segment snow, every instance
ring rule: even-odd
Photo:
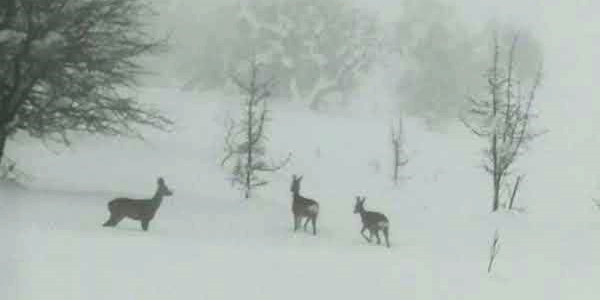
[[[403,118],[409,162],[402,170],[403,183],[397,187],[391,184],[389,118],[373,115],[393,111],[391,102],[381,96],[382,87],[372,86],[355,102],[360,108],[343,113],[314,114],[292,104],[274,105],[269,149],[275,159],[292,151],[292,164],[270,178],[272,183],[259,191],[256,198],[245,202],[238,191],[231,188],[226,175],[218,166],[222,137],[222,116],[236,101],[223,101],[222,95],[185,93],[171,88],[145,90],[140,99],[158,104],[177,124],[171,133],[146,131],[147,141],[92,137],[79,138],[72,150],[43,145],[21,136],[10,142],[8,153],[32,178],[26,189],[5,185],[0,186],[0,299],[32,300],[37,299],[309,299],[533,299],[597,299],[597,280],[600,276],[600,213],[591,201],[598,193],[598,114],[595,51],[599,33],[594,9],[567,12],[559,5],[545,9],[547,25],[547,76],[539,95],[540,125],[550,132],[534,142],[527,154],[519,159],[519,170],[526,174],[516,205],[525,212],[490,214],[490,183],[480,165],[484,142],[470,135],[460,124],[441,133],[428,132],[416,119]],[[116,228],[100,227],[108,216],[106,203],[116,196],[151,197],[157,176],[163,176],[175,194],[165,200],[148,232],[142,232],[138,223],[126,219]],[[304,174],[301,193],[320,202],[319,235],[292,232],[290,183],[292,174]],[[367,196],[366,209],[384,212],[390,220],[391,249],[366,244],[360,235],[360,217],[352,213],[356,195]],[[498,229],[500,248],[492,274],[487,274],[489,248]],[[367,106],[379,102],[379,109],[372,111]]]
[[[236,101],[218,101],[216,95],[201,95],[166,89],[147,89],[141,98],[157,103],[178,123],[173,133],[147,132],[147,142],[93,137],[81,138],[74,149],[60,151],[57,155],[22,137],[9,148],[22,168],[36,177],[26,190],[4,186],[0,190],[0,234],[7,245],[0,248],[0,264],[9,267],[0,276],[1,299],[304,299],[308,297],[344,299],[385,298],[420,299],[596,299],[594,280],[600,275],[597,269],[600,221],[592,206],[581,208],[575,216],[543,203],[561,200],[569,194],[548,184],[554,179],[548,172],[544,157],[536,166],[525,166],[533,180],[527,181],[517,205],[528,209],[526,213],[489,215],[488,180],[478,165],[481,144],[460,126],[449,128],[447,133],[428,133],[415,119],[404,120],[411,159],[402,172],[407,179],[396,188],[391,181],[388,123],[356,112],[316,114],[288,105],[273,105],[270,150],[274,157],[293,152],[292,164],[270,178],[272,183],[259,191],[257,198],[247,201],[226,181],[227,175],[217,165],[221,143],[221,115]],[[151,197],[157,176],[163,176],[175,194],[165,200],[148,232],[142,232],[137,222],[125,220],[115,228],[100,227],[108,216],[106,203],[116,196]],[[302,194],[321,202],[317,237],[305,232],[292,233],[290,174],[304,174]],[[366,209],[384,212],[390,219],[391,248],[366,244],[360,235],[360,218],[352,213],[355,195],[367,196]],[[501,247],[491,275],[486,274],[489,249],[495,229],[499,230]],[[379,173],[368,164],[375,160],[383,167]]]
[[[4,29],[0,30],[0,44],[7,42],[10,42],[17,43],[23,40],[26,36],[26,34],[21,32],[16,31],[11,29]]]
[[[65,39],[61,34],[53,31],[46,33],[46,35],[40,39],[34,40],[32,44],[33,51],[40,53],[44,53],[62,45]]]

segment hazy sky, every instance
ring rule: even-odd
[[[600,122],[595,122],[600,116],[600,87],[597,74],[600,63],[600,1],[595,0],[460,0],[447,2],[455,4],[466,20],[473,24],[479,24],[493,18],[518,24],[530,28],[540,39],[544,45],[545,61],[545,76],[544,87],[540,94],[540,105],[546,114],[544,118],[553,123],[568,120],[566,127],[560,126],[565,130],[590,130],[590,139],[598,140],[592,132],[600,134]],[[354,0],[380,11],[382,18],[392,20],[399,11],[397,0]]]
[[[571,118],[589,114],[588,122],[592,121],[596,115],[600,115],[600,91],[596,82],[596,72],[599,65],[600,21],[598,14],[600,10],[600,1],[596,0],[460,0],[454,1],[446,0],[446,2],[455,5],[466,21],[473,26],[478,26],[493,18],[502,21],[509,21],[529,28],[537,35],[544,45],[545,59],[545,82],[542,94],[552,99],[544,100],[543,107],[552,111],[551,117],[557,114],[571,114]],[[211,12],[211,8],[230,0],[154,0],[174,30],[182,31],[193,37],[194,27],[184,25],[192,23],[194,18],[201,18]],[[352,0],[379,13],[381,18],[386,21],[393,21],[400,12],[400,0]]]
[[[577,63],[577,70],[570,70],[588,74],[593,71],[591,67],[592,63],[587,59],[593,59],[596,54],[596,40],[600,39],[600,18],[596,17],[600,9],[600,1],[594,0],[458,0],[454,1],[445,0],[457,7],[467,21],[474,25],[483,23],[487,20],[494,18],[504,21],[510,21],[533,29],[546,46],[547,62],[548,67],[557,65],[558,69],[566,68],[573,68]],[[210,13],[212,7],[231,0],[154,0],[160,7],[162,12],[167,14],[171,24],[189,24],[191,18],[202,18],[205,14]],[[401,13],[400,4],[401,0],[352,0],[358,3],[379,12],[381,19],[392,22],[396,16]],[[182,26],[175,29],[193,32],[194,28],[186,28]],[[560,75],[566,79],[571,79],[571,73]]]

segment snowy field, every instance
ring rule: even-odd
[[[460,126],[450,127],[445,134],[426,131],[417,120],[405,119],[407,147],[411,162],[402,170],[403,183],[395,187],[390,180],[388,122],[363,113],[315,114],[287,105],[273,106],[270,149],[274,158],[293,153],[292,163],[270,178],[271,184],[259,191],[254,199],[247,201],[227,182],[227,175],[218,165],[222,143],[222,118],[233,102],[219,101],[217,95],[202,95],[158,88],[145,90],[140,98],[159,105],[177,123],[172,133],[146,132],[147,141],[91,137],[81,138],[72,150],[46,146],[21,138],[9,145],[9,153],[18,160],[23,170],[35,176],[25,189],[3,186],[0,190],[0,266],[0,299],[308,299],[597,299],[600,274],[600,217],[590,201],[595,191],[585,154],[578,157],[569,145],[558,148],[568,132],[547,135],[538,142],[521,168],[529,174],[517,204],[527,212],[490,214],[489,183],[479,167],[481,145]],[[107,202],[116,196],[152,197],[157,176],[163,176],[175,195],[165,199],[148,232],[141,232],[138,222],[124,220],[115,229],[100,226],[108,218]],[[360,217],[352,213],[355,195],[367,196],[366,208],[386,212],[391,222],[391,249],[366,244],[360,235]],[[290,180],[292,174],[304,174],[301,194],[321,202],[317,236],[292,231]],[[496,228],[500,233],[501,250],[491,274],[486,272],[490,241]],[[556,155],[573,155],[573,160],[556,160]]]

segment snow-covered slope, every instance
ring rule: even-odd
[[[292,164],[270,178],[271,184],[259,191],[254,199],[247,201],[227,182],[227,175],[218,165],[222,139],[221,119],[233,103],[215,95],[186,93],[168,89],[148,89],[141,98],[159,105],[178,125],[169,133],[147,131],[147,141],[83,137],[73,149],[58,149],[57,155],[35,142],[21,139],[11,144],[9,152],[34,179],[26,190],[4,186],[0,187],[0,235],[3,241],[0,251],[0,299],[371,299],[595,299],[600,225],[592,207],[577,199],[572,206],[563,197],[581,197],[585,192],[573,194],[573,188],[558,188],[552,158],[538,149],[536,157],[523,166],[529,174],[518,204],[527,207],[528,213],[489,215],[489,183],[479,167],[480,144],[458,126],[444,134],[425,131],[416,120],[405,119],[409,163],[403,170],[404,181],[397,187],[390,182],[388,122],[356,113],[317,115],[289,105],[273,106],[270,147],[274,159],[292,153]],[[100,226],[108,217],[106,203],[115,196],[151,197],[157,176],[163,176],[176,194],[165,200],[148,232],[139,231],[139,223],[125,220],[115,229]],[[304,174],[302,194],[320,201],[319,236],[292,232],[290,183],[292,174]],[[352,213],[355,195],[367,196],[366,208],[385,212],[391,221],[391,249],[366,244],[359,234],[360,219]],[[491,276],[486,273],[489,243],[496,228],[501,234],[501,250]],[[551,203],[565,203],[567,213]]]

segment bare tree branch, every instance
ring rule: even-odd
[[[69,135],[74,132],[139,137],[138,125],[153,127],[162,130],[167,130],[172,122],[155,110],[144,107],[126,94],[138,85],[137,77],[145,72],[139,62],[140,56],[157,53],[164,49],[165,41],[151,37],[147,25],[152,13],[148,4],[140,0],[92,0],[75,3],[65,0],[21,0],[8,2],[7,10],[0,6],[0,13],[8,17],[1,21],[1,27],[15,33],[11,43],[0,45],[0,135],[5,137],[19,130],[38,138],[52,140],[69,145]]]
[[[506,61],[506,67],[501,66],[501,47],[497,32],[493,37],[493,53],[492,64],[487,73],[485,79],[487,83],[487,98],[466,97],[468,106],[465,115],[460,116],[460,121],[476,136],[487,139],[489,143],[484,153],[484,170],[491,175],[493,186],[492,213],[500,208],[501,190],[508,177],[512,176],[511,167],[516,163],[517,159],[526,149],[528,144],[540,134],[530,129],[530,123],[535,116],[532,112],[532,105],[535,98],[537,89],[541,82],[541,69],[540,67],[526,97],[523,93],[523,85],[515,72],[515,66],[518,62],[516,54],[519,38],[518,34],[513,35],[510,44]],[[521,176],[519,176],[510,194],[509,205],[510,207],[521,182]]]
[[[518,176],[515,183],[513,188],[508,206],[509,211],[510,210],[512,210],[515,198],[519,188],[520,183],[523,177],[524,176]]]
[[[265,141],[267,137],[264,129],[269,120],[269,112],[266,100],[270,95],[270,89],[273,87],[275,80],[272,76],[262,81],[261,65],[254,56],[247,62],[248,68],[247,73],[232,75],[232,80],[239,88],[245,98],[242,103],[243,110],[241,118],[237,122],[230,118],[226,123],[225,144],[225,155],[220,164],[225,167],[234,157],[236,159],[232,171],[232,184],[237,184],[241,186],[246,198],[250,198],[253,189],[268,184],[268,181],[259,177],[258,172],[275,172],[287,165],[291,158],[291,154],[279,163],[266,163],[266,150]]]

